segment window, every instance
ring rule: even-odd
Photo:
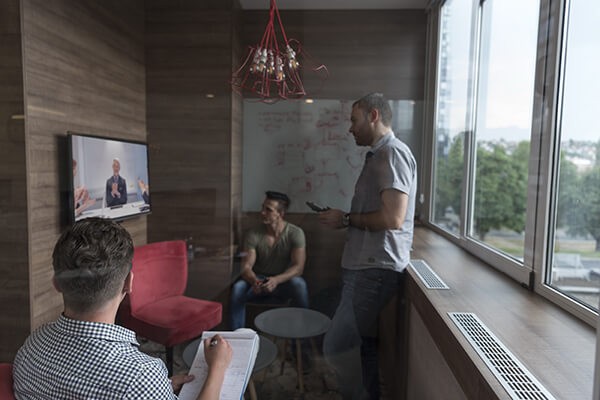
[[[437,68],[437,89],[432,151],[433,161],[430,223],[445,232],[449,238],[491,265],[527,285],[535,274],[537,292],[591,324],[596,324],[600,293],[600,139],[598,118],[600,82],[596,77],[600,62],[600,2],[593,0],[534,1],[506,0],[446,0],[440,8]]]
[[[545,12],[544,22],[539,22],[539,2],[511,0],[457,1],[447,0],[440,11],[437,91],[434,140],[434,161],[431,223],[450,233],[463,246],[496,267],[525,282],[529,269],[546,272],[535,289],[560,304],[568,297],[572,299],[565,307],[579,315],[581,308],[583,319],[592,320],[600,299],[600,138],[596,114],[600,107],[600,80],[594,78],[600,64],[600,23],[600,3],[592,0],[564,1],[565,5],[542,1]],[[546,67],[536,83],[536,60]],[[539,49],[537,35],[549,20],[551,29],[542,29]],[[535,84],[539,101],[533,114]],[[531,125],[542,129],[531,136]],[[470,49],[474,46],[478,49],[476,60]],[[546,117],[550,109],[556,110],[552,117]],[[479,12],[472,13],[470,8],[479,6]],[[529,171],[530,165],[536,165],[539,170]],[[564,19],[559,15],[564,5]],[[580,303],[576,311],[571,304]]]
[[[476,117],[474,141],[474,177],[470,200],[472,212],[468,232],[471,237],[519,261],[523,261],[530,136],[531,132],[538,22],[539,2],[515,0],[487,0],[482,4],[481,31]]]
[[[472,22],[472,2],[460,0],[450,0],[445,2],[441,14],[439,44],[438,75],[435,132],[436,152],[434,178],[433,222],[442,228],[454,234],[459,234],[461,216],[461,197],[463,188],[464,158],[464,139],[467,128],[467,116],[470,61],[470,41]]]
[[[598,119],[600,83],[596,76],[600,65],[600,30],[598,23],[600,16],[600,3],[595,0],[571,1],[563,29],[562,65],[559,109],[554,161],[556,166],[553,183],[556,190],[549,218],[553,221],[550,233],[550,250],[546,283],[591,308],[597,308],[599,303],[600,271],[600,159],[600,131]]]

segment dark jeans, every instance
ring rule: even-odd
[[[295,277],[281,284],[270,294],[255,294],[252,289],[252,286],[242,279],[235,282],[232,287],[231,293],[230,316],[230,324],[232,330],[245,327],[246,303],[255,301],[264,298],[272,297],[282,301],[291,299],[291,306],[307,308],[309,303],[306,283],[302,277]],[[265,276],[258,276],[258,279],[263,279]]]
[[[323,349],[326,359],[334,368],[337,374],[340,392],[345,399],[362,399],[369,398],[373,400],[379,399],[379,378],[377,348],[377,325],[379,313],[395,294],[401,290],[404,273],[383,269],[374,268],[361,270],[343,270],[342,275],[343,285],[340,303],[332,320],[331,327],[325,335]]]

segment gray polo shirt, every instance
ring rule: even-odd
[[[342,268],[357,270],[369,268],[380,268],[400,271],[404,270],[410,259],[410,249],[412,244],[417,177],[417,167],[416,162],[408,146],[395,137],[391,130],[377,142],[367,154],[367,158],[356,184],[350,212],[355,213],[367,213],[381,209],[381,191],[388,189],[395,189],[408,195],[408,206],[404,222],[401,229],[374,231],[363,230],[353,227],[348,227],[347,238],[342,258]]]

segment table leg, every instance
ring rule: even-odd
[[[281,357],[281,362],[280,375],[283,375],[285,362],[286,358],[286,354],[288,342],[288,339],[284,339],[283,342],[283,347],[279,349]]]
[[[303,373],[302,364],[302,357],[301,342],[300,338],[295,340],[296,344],[296,348],[297,368],[298,381],[299,389],[301,393],[304,393]]]
[[[322,360],[321,355],[317,347],[316,342],[314,337],[310,337],[310,341],[314,356],[313,365],[314,371],[319,375],[320,375],[323,382],[324,391],[326,391],[328,386],[326,381],[325,376],[326,369],[324,365],[324,361]]]
[[[316,342],[314,337],[311,337],[310,340],[311,345],[315,359],[316,361],[320,356],[319,351],[316,345]]]

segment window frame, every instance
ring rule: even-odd
[[[433,104],[429,110],[428,124],[430,135],[425,147],[431,156],[425,172],[429,178],[425,193],[428,202],[425,206],[425,225],[463,248],[496,269],[506,274],[521,284],[592,326],[596,325],[598,317],[597,311],[564,294],[545,283],[551,240],[550,236],[553,231],[552,210],[554,206],[552,191],[555,177],[558,173],[555,169],[555,152],[560,144],[560,110],[562,99],[564,56],[570,0],[540,0],[531,129],[523,263],[467,235],[472,213],[471,207],[474,167],[474,133],[477,104],[482,8],[486,0],[473,0],[473,22],[471,38],[470,70],[472,87],[468,88],[469,98],[467,109],[468,120],[464,143],[465,165],[460,227],[458,236],[436,224],[432,214],[435,191],[434,175],[436,160],[436,147],[437,100],[439,81],[439,46],[442,10],[447,1],[440,2],[437,6],[437,22],[430,32],[437,39],[427,67],[433,71],[429,76],[435,81],[432,99]]]
[[[560,147],[560,122],[562,115],[562,110],[564,83],[565,58],[567,43],[566,37],[569,19],[570,0],[556,1],[544,0],[542,10],[546,18],[546,24],[540,22],[540,34],[546,26],[545,36],[539,35],[546,40],[538,42],[538,57],[539,71],[537,75],[536,88],[544,88],[535,92],[545,93],[539,100],[539,117],[536,122],[539,135],[539,158],[537,175],[538,179],[537,202],[538,206],[536,216],[535,232],[538,232],[533,242],[533,264],[536,275],[534,291],[592,326],[597,324],[598,312],[545,283],[551,259],[551,246],[554,242],[551,237],[555,229],[554,210],[557,205],[553,194],[559,172],[557,160]],[[551,110],[544,115],[542,110]]]
[[[465,173],[467,172],[471,157],[469,151],[469,142],[473,128],[473,103],[476,99],[475,95],[477,76],[476,70],[477,64],[476,60],[479,49],[478,42],[479,20],[477,16],[479,0],[471,0],[472,5],[471,9],[472,13],[471,18],[473,22],[471,26],[468,63],[469,67],[469,75],[467,92],[466,106],[464,147],[463,152],[463,186],[461,192],[462,199],[459,214],[459,225],[457,233],[445,229],[435,221],[435,201],[437,177],[435,174],[437,166],[437,142],[438,104],[437,100],[440,92],[440,45],[442,41],[441,20],[443,16],[442,9],[449,0],[444,0],[438,9],[436,31],[429,32],[436,37],[433,61],[429,63],[434,72],[431,77],[434,82],[435,91],[432,103],[433,117],[431,124],[432,133],[431,137],[432,155],[429,167],[430,175],[428,193],[431,200],[427,207],[429,223],[436,227],[436,230],[450,236],[452,240],[460,242],[464,236],[468,212],[464,199],[468,189]]]

